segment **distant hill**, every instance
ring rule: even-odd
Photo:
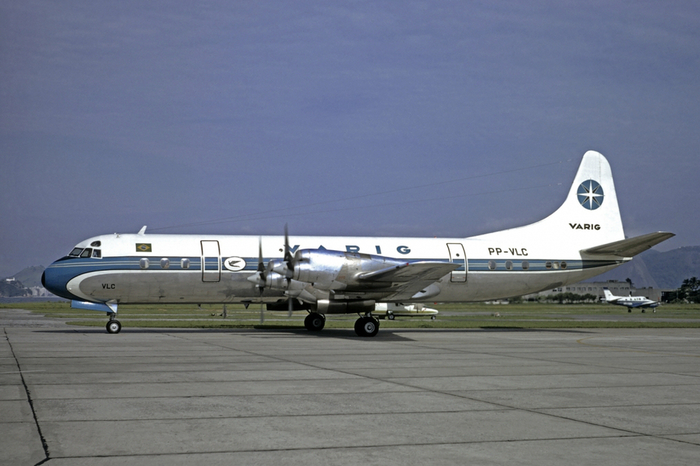
[[[16,297],[31,296],[31,291],[23,285],[20,281],[12,279],[2,279],[0,282],[0,297]]]
[[[37,287],[42,286],[41,281],[41,277],[45,269],[43,266],[39,265],[40,266],[34,266],[28,267],[19,272],[12,277],[19,281],[26,287]]]
[[[28,288],[38,287],[42,287],[41,280],[41,276],[45,269],[43,266],[33,266],[24,269],[13,276],[0,279],[0,297],[13,297],[32,296],[32,291]]]
[[[688,246],[665,252],[661,252],[651,249],[637,256],[630,262],[587,281],[616,280],[623,281],[630,277],[635,287],[651,287],[665,289],[676,289],[680,287],[684,279],[695,277],[700,277],[700,246]]]

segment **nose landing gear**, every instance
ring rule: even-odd
[[[114,319],[111,317],[109,322],[106,325],[106,329],[108,333],[112,334],[116,334],[120,332],[121,328],[121,324],[118,320]]]

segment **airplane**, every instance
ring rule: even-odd
[[[606,286],[604,289],[605,301],[610,304],[622,305],[628,307],[628,312],[632,312],[632,308],[641,308],[641,312],[645,312],[644,308],[648,307],[653,309],[653,312],[656,312],[655,308],[659,306],[659,302],[640,296],[618,296],[614,296]]]
[[[380,319],[384,318],[390,320],[395,320],[395,317],[430,317],[431,320],[435,320],[439,311],[435,309],[426,307],[421,304],[386,303],[376,303],[374,312],[372,312],[372,315]]]
[[[615,268],[675,234],[661,231],[630,238],[625,238],[610,164],[603,155],[589,150],[584,155],[567,196],[562,205],[551,215],[530,225],[464,238],[301,236],[290,241],[286,226],[284,236],[262,236],[147,234],[145,225],[137,234],[115,234],[92,237],[77,244],[69,254],[55,261],[43,272],[42,283],[47,290],[72,302],[72,307],[105,312],[109,319],[106,326],[108,333],[119,333],[122,325],[116,318],[119,305],[157,303],[162,304],[257,303],[269,310],[307,311],[304,325],[310,331],[322,331],[328,314],[358,314],[354,332],[360,337],[374,337],[379,329],[379,320],[373,316],[377,303],[478,302],[519,296],[578,282]]]

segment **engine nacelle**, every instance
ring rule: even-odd
[[[322,314],[341,314],[354,313],[365,314],[375,310],[375,300],[345,301],[337,301],[322,299],[317,301],[315,311]]]
[[[265,286],[273,289],[277,289],[286,290],[288,287],[288,281],[286,277],[275,272],[269,272],[266,277]]]
[[[317,288],[329,289],[332,283],[336,281],[342,270],[347,264],[347,260],[344,253],[339,251],[313,250],[299,250],[295,256],[295,264],[293,274],[293,278],[300,281],[314,284]]]
[[[348,252],[311,249],[299,250],[294,259],[295,263],[292,277],[296,280],[313,284],[315,288],[327,290],[339,290],[350,288],[354,285],[359,284],[358,276],[363,273],[385,269],[388,267],[404,265],[406,262],[381,256]]]

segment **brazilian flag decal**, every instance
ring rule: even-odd
[[[139,252],[152,252],[152,250],[151,243],[136,243],[136,251]]]

